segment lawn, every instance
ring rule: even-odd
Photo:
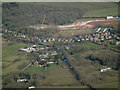
[[[34,66],[36,67],[30,66],[32,67],[29,67],[25,70],[28,71],[32,71],[39,72],[44,70],[44,68],[39,66]]]

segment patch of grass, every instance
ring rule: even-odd
[[[32,71],[39,72],[44,70],[44,68],[39,66],[31,67],[33,66],[29,67],[25,70],[28,71]]]
[[[40,86],[36,88],[88,88],[88,87],[84,85],[85,86]]]
[[[10,59],[10,57],[18,56],[17,55],[17,53],[18,49],[26,46],[30,46],[29,45],[21,43],[19,43],[14,45],[10,45],[8,46],[3,48],[2,51],[2,56],[3,60],[5,59],[9,59],[8,58]]]
[[[118,88],[118,77],[108,77],[103,80],[101,82],[98,86],[100,88],[109,88],[107,87],[112,88]]]
[[[61,31],[54,35],[57,36],[61,36],[63,37],[72,36],[77,34],[81,35],[86,34],[88,34],[92,32],[92,29],[82,29],[78,30],[59,30]]]
[[[78,81],[77,82],[73,75],[69,72],[69,70],[66,65],[62,63],[63,64],[58,65],[54,65],[56,64],[49,66],[51,67],[46,68],[44,72],[45,74],[45,78],[46,76],[45,80],[45,84],[49,85],[47,86],[52,85],[59,85],[57,86],[62,85],[66,86],[71,85],[76,85],[74,84],[78,85],[79,84]],[[60,66],[63,65],[63,67]]]
[[[50,5],[50,6],[58,6],[59,7],[59,6],[62,6],[62,7],[83,8],[83,9],[87,9],[87,10],[100,10],[100,9],[109,8],[113,7],[117,5],[115,3],[111,3],[111,2],[98,2],[98,3],[97,2],[59,2],[59,3],[58,2],[54,2],[54,3],[51,2],[51,3],[45,3],[43,2],[43,3],[40,3],[40,4],[47,5],[49,6]],[[38,4],[39,4],[39,3]]]
[[[93,17],[98,16],[96,17],[104,16],[113,15],[114,16],[118,16],[118,7],[117,6],[112,8],[109,8],[105,9],[107,8],[99,10],[95,10],[91,11],[91,10],[87,12],[84,16],[91,17]]]
[[[117,54],[117,53],[108,49],[103,49],[105,48],[101,45],[98,45],[91,42],[83,42],[81,43],[74,43],[75,46],[74,47],[72,51],[73,53],[73,55],[67,54],[67,57],[70,59],[68,59],[71,64],[79,74],[81,78],[81,80],[85,81],[86,82],[92,86],[96,88],[100,88],[104,87],[102,88],[106,87],[104,88],[114,87],[112,88],[117,87],[117,82],[118,84],[117,77],[117,73],[114,73],[114,70],[110,72],[105,74],[106,75],[101,74],[99,70],[97,70],[103,67],[97,62],[93,64],[92,61],[86,59],[85,57],[91,54],[98,54],[103,56],[104,58],[104,52],[105,54],[105,55],[110,56],[108,55],[113,55]],[[100,80],[100,77],[105,78],[105,79]],[[111,80],[108,79],[112,78],[111,79]]]
[[[30,46],[29,45],[21,43],[17,43],[13,45],[8,45],[5,47],[3,47],[2,54],[2,60],[3,74],[6,74],[10,72],[19,70],[18,67],[20,65],[23,63],[29,63],[29,60],[27,56],[25,55],[18,55],[17,53],[18,49],[26,46]]]
[[[59,6],[67,7],[78,8],[82,8],[84,10],[85,8],[86,12],[84,16],[90,17],[89,16],[91,17],[98,16],[106,16],[110,15],[117,16],[118,14],[118,5],[114,3],[108,2],[97,2],[99,3],[95,2],[79,2],[75,3],[77,2],[65,3],[61,2],[59,3],[55,2],[57,3],[41,3],[41,4],[50,6],[54,6],[61,7]]]

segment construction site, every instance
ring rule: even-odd
[[[118,18],[114,18],[113,17],[106,19],[104,19],[100,20],[102,19],[98,20],[100,19],[94,20],[80,21],[78,20],[72,24],[68,25],[61,25],[57,27],[61,30],[68,30],[81,29],[93,28],[99,25],[103,25],[108,26],[115,24],[114,25],[118,24],[118,23],[120,20],[120,18],[116,17]]]
[[[118,24],[118,23],[120,20],[120,18],[119,17],[107,16],[107,17],[103,19],[104,18],[100,19],[102,18],[98,18],[92,19],[90,18],[92,17],[89,17],[90,19],[85,19],[81,20],[83,19],[78,19],[74,22],[72,24],[64,25],[55,25],[59,28],[57,29],[64,30],[76,30],[85,29],[94,28],[99,25],[110,26],[110,25],[114,25]],[[44,24],[46,18],[46,14],[44,14],[44,17],[42,23],[43,24],[31,25],[27,28],[31,28],[36,29],[38,30],[47,28],[51,28],[51,26],[49,25]]]

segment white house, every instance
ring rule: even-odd
[[[28,87],[28,89],[32,89],[36,87],[35,86],[32,86]]]
[[[107,16],[107,19],[113,19],[115,17],[111,16]]]
[[[110,68],[104,68],[106,69],[101,69],[100,72],[107,72],[105,71],[112,69]]]
[[[51,64],[55,62],[47,62],[47,64]]]
[[[120,42],[116,42],[116,45],[120,45]]]
[[[18,79],[17,82],[23,82],[27,81],[27,79]]]

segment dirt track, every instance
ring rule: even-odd
[[[98,25],[106,25],[104,26],[114,25],[112,24],[117,25],[120,21],[120,20],[89,20],[91,21],[87,21],[79,22],[73,25],[74,24],[70,25],[66,25],[60,26],[57,27],[61,30],[77,29],[81,29],[92,28]]]
[[[120,20],[105,20],[101,21],[96,21],[88,23],[88,24],[96,26],[97,25],[107,25],[114,24],[118,24],[119,21],[120,23]]]

